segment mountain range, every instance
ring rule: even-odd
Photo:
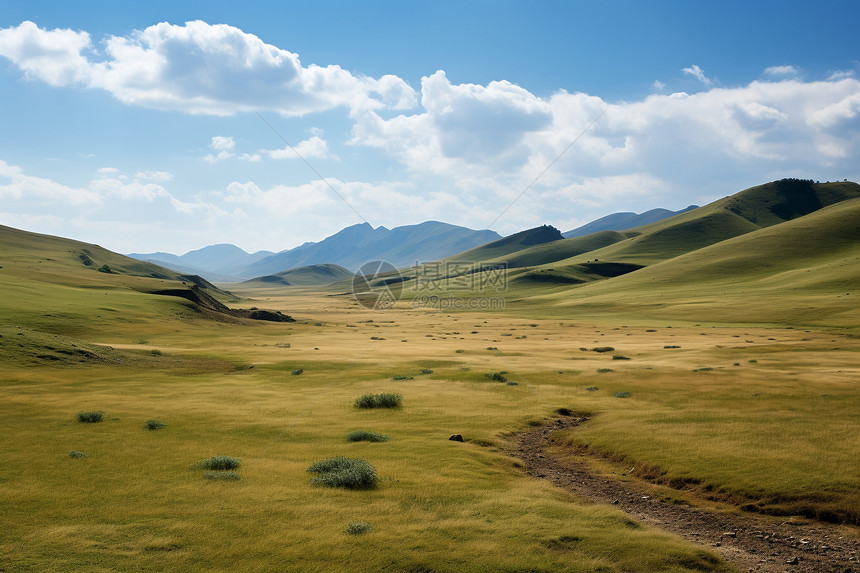
[[[488,230],[475,230],[435,221],[389,229],[382,226],[374,228],[367,222],[347,227],[319,242],[310,242],[280,252],[264,251],[249,253],[232,244],[220,244],[212,245],[180,255],[162,252],[128,254],[132,258],[156,264],[184,274],[196,274],[215,282],[235,282],[248,279],[263,278],[283,284],[293,284],[284,277],[276,278],[280,273],[292,269],[314,265],[337,265],[353,271],[369,260],[384,260],[397,267],[443,259],[502,239],[501,249],[524,240],[533,241],[524,245],[584,235],[598,231],[609,230],[620,231],[661,220],[695,208],[691,206],[678,212],[659,208],[640,214],[629,212],[611,214],[563,234],[547,226],[540,235],[530,231],[527,238],[519,233],[503,239],[498,233]]]
[[[160,265],[180,272],[197,274],[213,281],[230,282],[273,275],[290,269],[312,265],[330,264],[342,266],[351,271],[358,269],[363,263],[374,260],[384,260],[396,266],[404,266],[443,258],[500,238],[498,233],[488,230],[475,230],[436,221],[428,221],[417,225],[402,226],[391,229],[382,226],[374,228],[367,222],[347,227],[319,242],[307,242],[297,247],[279,252],[261,251],[251,254],[233,245],[225,244],[213,245],[179,256],[167,253],[129,254],[130,257]]]

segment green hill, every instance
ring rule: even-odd
[[[463,261],[471,263],[481,262],[499,259],[505,255],[512,254],[536,245],[542,245],[563,239],[561,232],[551,226],[543,225],[543,226],[523,231],[466,251],[444,260],[451,261]]]
[[[102,331],[112,325],[137,323],[142,327],[148,322],[169,318],[202,316],[219,319],[254,318],[280,321],[289,318],[259,311],[252,317],[253,312],[231,309],[225,303],[239,301],[235,296],[194,275],[183,275],[156,265],[124,256],[92,244],[0,226],[0,287],[5,295],[0,298],[0,314],[6,323],[51,333],[78,336],[84,333]]]
[[[323,286],[343,280],[351,279],[354,274],[347,269],[337,264],[318,264],[289,269],[275,274],[258,277],[244,282],[245,285],[277,286]]]

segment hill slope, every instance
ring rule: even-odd
[[[245,281],[244,284],[249,285],[255,284],[260,285],[304,286],[323,286],[336,282],[353,278],[353,273],[341,266],[330,264],[321,264],[294,268],[272,275],[268,275]]]

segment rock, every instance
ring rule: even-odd
[[[455,434],[449,437],[449,441],[463,442],[464,440],[461,434]]]
[[[795,556],[791,558],[786,560],[786,564],[792,565],[796,565],[800,562],[799,561],[798,557]]]

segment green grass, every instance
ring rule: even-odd
[[[402,395],[393,393],[381,393],[377,394],[364,394],[354,400],[354,405],[356,408],[363,409],[391,408],[397,408],[401,406],[402,400]]]
[[[346,439],[349,442],[358,442],[362,441],[373,442],[384,442],[389,440],[389,436],[380,433],[363,430],[356,430],[347,434]]]
[[[341,456],[336,457],[316,462],[309,467],[307,471],[318,475],[310,480],[311,484],[316,485],[354,490],[368,490],[377,488],[378,478],[376,470],[367,460],[348,458]]]

